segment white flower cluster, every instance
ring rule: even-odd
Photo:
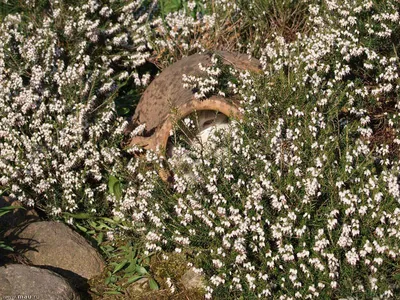
[[[199,76],[189,75],[183,74],[182,79],[183,84],[184,88],[190,89],[194,91],[194,97],[198,99],[204,99],[215,93],[218,88],[219,84],[219,79],[222,75],[222,71],[218,63],[218,59],[216,55],[211,56],[211,66],[207,67],[203,66],[200,62],[199,66],[199,70],[203,72],[204,76]],[[225,96],[224,92],[218,89],[218,95]]]
[[[163,66],[170,64],[172,59],[177,60],[183,56],[209,49],[213,46],[209,42],[212,38],[216,20],[216,15],[205,15],[200,17],[194,17],[183,11],[176,11],[178,12],[169,13],[164,19],[160,17],[153,20],[151,24],[153,37],[151,41],[149,41],[154,49],[158,54],[159,63]]]

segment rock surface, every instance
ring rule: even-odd
[[[27,208],[23,209],[16,209],[0,217],[0,229],[8,229],[16,226],[26,222],[38,221],[39,217],[35,210],[31,208]],[[20,202],[16,200],[6,196],[2,196],[0,199],[0,207],[13,206],[24,206]]]
[[[0,267],[0,295],[5,299],[36,299],[45,300],[49,299],[68,300],[76,300],[81,298],[79,296],[64,278],[57,274],[51,271],[29,266],[17,264],[12,264],[4,267]]]
[[[189,269],[183,274],[180,280],[181,284],[186,288],[184,289],[204,289],[205,287],[204,282],[204,278],[199,274],[195,272],[194,271],[193,269]]]
[[[142,295],[142,294],[150,291],[148,281],[150,280],[147,278],[142,278],[140,279],[134,283],[129,285],[126,289],[126,293],[132,297],[135,295]]]
[[[22,254],[28,260],[31,265],[40,266],[56,272],[69,280],[76,288],[83,288],[87,284],[87,280],[101,273],[104,269],[105,265],[103,260],[99,253],[81,236],[66,225],[62,223],[47,221],[43,221],[28,224],[11,230],[7,232],[6,236],[10,241],[15,250]]]

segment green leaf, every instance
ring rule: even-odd
[[[130,111],[131,110],[127,107],[117,107],[117,110],[116,108],[118,116],[123,116],[127,115]]]
[[[21,209],[25,209],[24,207],[20,206],[3,206],[5,207],[1,207],[0,210],[0,211],[7,210]]]
[[[66,213],[63,213],[65,216],[74,218],[75,219],[89,219],[93,218],[93,215],[88,213],[78,213],[74,214],[65,212]]]
[[[120,295],[123,293],[119,291],[107,291],[105,292],[104,293],[104,294],[113,295]]]
[[[115,252],[115,248],[113,246],[109,245],[106,245],[99,247],[105,252],[109,254],[113,252],[114,250]]]
[[[135,264],[137,260],[136,258],[137,250],[135,246],[132,250],[132,252],[130,254],[130,261],[133,262],[134,260]]]
[[[127,280],[126,285],[128,285],[134,282],[135,282],[140,279],[144,277],[140,275],[135,275],[131,277]]]
[[[120,181],[115,177],[116,176],[110,175],[109,178],[108,183],[108,187],[110,194],[114,194],[114,185]]]
[[[115,266],[113,273],[114,274],[119,271],[126,265],[128,261],[126,260],[123,261]]]
[[[98,245],[100,245],[103,241],[104,237],[104,233],[102,232],[100,232],[96,240]]]
[[[118,200],[121,199],[122,195],[122,190],[121,185],[118,181],[118,185],[117,183],[114,187],[114,192],[115,196]]]
[[[118,200],[121,198],[122,194],[122,190],[120,181],[114,176],[110,174],[108,184],[109,193],[115,196],[117,199]]]
[[[11,211],[1,211],[0,213],[0,217],[10,212]]]
[[[125,269],[124,270],[125,273],[131,273],[136,272],[136,259],[132,259],[134,260],[130,260],[130,262],[129,266]]]
[[[112,224],[116,223],[115,220],[114,220],[110,218],[105,217],[101,217],[100,219],[107,222]]]
[[[2,216],[8,213],[13,210],[18,209],[25,209],[24,207],[20,206],[7,206],[5,207],[1,207],[0,210],[0,216]]]
[[[14,249],[10,246],[6,245],[3,241],[0,241],[0,249],[2,249],[10,251],[12,251],[13,253]]]
[[[89,223],[91,226],[92,227],[98,231],[100,231],[105,228],[109,230],[112,230],[112,228],[104,223],[100,221],[96,221],[98,222],[91,222]]]
[[[180,0],[163,0],[162,3],[162,13],[164,14],[168,14],[168,13],[177,11],[181,9],[182,7],[182,1]]]
[[[151,290],[158,290],[159,288],[159,286],[157,282],[152,278],[149,280],[149,285]]]
[[[91,227],[96,228],[97,226],[97,225],[96,221],[90,220],[88,222],[90,226],[93,226]]]
[[[146,269],[144,267],[140,266],[136,266],[136,272],[140,275],[144,275],[148,273]]]
[[[105,224],[106,223],[100,222],[99,221],[99,225],[96,229],[100,230],[105,229],[111,230],[112,228]]]
[[[87,232],[87,228],[84,227],[78,224],[75,224],[76,227],[82,231],[86,233]]]

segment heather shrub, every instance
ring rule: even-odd
[[[137,91],[149,81],[151,75],[138,69],[144,65],[149,54],[146,38],[148,13],[143,1],[113,1],[101,3],[81,1],[74,4],[66,2],[49,1],[44,8],[42,2],[30,1],[25,4],[19,3],[22,13],[8,14],[3,20],[0,26],[0,132],[0,192],[6,193],[31,206],[35,205],[53,215],[66,211],[72,212],[82,210],[92,213],[103,214],[110,209],[107,199],[107,179],[123,165],[120,144],[124,127],[127,122],[120,116],[132,110],[135,99],[132,90]],[[122,106],[125,94],[131,95],[130,106]],[[41,17],[29,14],[29,10],[40,13]]]
[[[394,298],[398,293],[399,217],[399,149],[398,46],[393,42],[398,35],[398,2],[388,2],[384,5],[372,2],[331,1],[309,6],[310,16],[306,24],[313,32],[298,35],[296,40],[288,41],[278,35],[265,42],[261,57],[264,75],[232,72],[235,77],[228,86],[234,86],[233,93],[242,99],[244,119],[232,121],[230,131],[217,133],[213,142],[201,148],[175,145],[177,155],[167,160],[174,172],[173,186],[164,185],[153,170],[142,174],[139,189],[128,189],[121,203],[121,211],[132,218],[134,227],[146,238],[148,251],[173,251],[187,254],[190,266],[207,277],[206,298],[270,298],[289,299],[366,297]],[[213,91],[218,92],[215,82],[218,78],[209,74],[210,79],[191,78],[190,84],[194,86],[196,82],[213,82]],[[147,160],[155,162],[155,168],[160,167],[159,158],[148,153]]]
[[[206,298],[229,299],[277,298],[281,299],[344,298],[395,298],[399,293],[399,232],[400,228],[399,101],[399,1],[240,1],[236,2],[222,1],[177,1],[170,8],[145,1],[111,1],[106,5],[92,1],[76,7],[50,2],[43,19],[28,20],[24,14],[7,15],[0,26],[0,114],[0,191],[42,208],[54,215],[79,211],[113,216],[143,239],[148,254],[159,252],[166,260],[172,251],[185,254],[190,267],[206,276]],[[162,68],[181,57],[200,51],[221,48],[246,52],[260,58],[263,74],[240,72],[231,68],[221,69],[216,56],[205,78],[183,76],[184,84],[199,91],[198,99],[217,94],[240,99],[244,118],[230,121],[228,130],[217,131],[204,146],[196,140],[194,117],[179,122],[171,135],[175,156],[121,147],[126,116],[131,115],[135,105],[128,104],[153,77],[145,62],[149,60]],[[173,170],[173,183],[162,182],[158,171],[167,168]],[[167,281],[172,295],[178,285],[170,277]],[[140,135],[146,124],[142,124],[130,134]],[[254,19],[256,12],[266,17]],[[131,153],[143,153],[139,159]]]

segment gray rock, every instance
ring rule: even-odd
[[[25,207],[25,209],[15,209],[0,217],[0,229],[8,229],[16,226],[26,222],[39,221],[39,216],[33,208],[29,208]],[[20,202],[16,200],[6,196],[2,196],[0,199],[0,207],[13,206],[20,206],[24,207]]]
[[[205,288],[204,281],[204,277],[199,274],[193,271],[193,269],[189,269],[183,274],[180,280],[180,282],[185,288],[186,289],[203,289]]]
[[[56,299],[61,300],[76,300],[81,298],[79,296],[64,278],[57,274],[51,271],[29,266],[17,264],[12,264],[4,267],[0,267],[0,295],[5,299],[29,299],[52,300]]]
[[[85,288],[88,280],[102,273],[104,269],[105,264],[99,253],[80,235],[63,223],[47,221],[43,221],[28,224],[11,230],[6,233],[6,237],[10,240],[12,245],[17,252],[21,254],[28,260],[31,265],[40,266],[56,272],[66,278],[77,288]]]
[[[149,284],[148,285],[149,279],[147,278],[142,278],[137,281],[131,284],[126,288],[126,292],[127,294],[132,296],[133,298],[133,295],[141,295],[146,292],[148,292],[150,291]]]

